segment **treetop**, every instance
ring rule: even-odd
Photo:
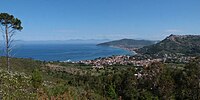
[[[10,27],[17,30],[22,30],[23,28],[21,25],[21,21],[17,18],[14,17],[14,16],[7,13],[0,13],[0,24],[4,26],[7,25],[9,25],[9,29]]]

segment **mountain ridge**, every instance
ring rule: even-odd
[[[155,44],[148,46],[146,46],[137,50],[136,52],[141,54],[145,54],[152,55],[160,56],[164,57],[163,56],[171,54],[172,55],[200,55],[200,35],[175,35],[171,34],[171,35],[167,37],[163,40]]]
[[[126,48],[141,48],[145,46],[151,45],[156,43],[156,41],[146,40],[141,40],[129,39],[125,38],[123,39],[117,40],[101,43],[96,45],[99,46],[109,46],[113,47]]]

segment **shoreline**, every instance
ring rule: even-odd
[[[47,47],[46,47],[39,45],[34,48],[33,47],[33,50],[31,45],[25,46],[24,46],[21,48],[14,49],[18,52],[17,53],[15,56],[12,57],[21,58],[25,58],[42,61],[46,61],[46,62],[50,61],[57,62],[55,61],[64,62],[75,62],[85,60],[95,60],[93,59],[108,57],[122,55],[135,55],[135,52],[130,50],[130,49],[115,47],[107,46],[100,48],[102,47],[95,45],[97,44],[88,44],[83,46],[83,47],[79,45],[72,46],[76,51],[72,51],[67,48],[71,46],[66,45],[64,45],[61,47],[59,44],[58,48],[59,50],[60,46],[62,51],[54,51],[58,49],[53,49],[52,48],[52,47],[56,47],[58,46],[51,45]],[[34,52],[39,50],[36,48],[38,47],[41,52]],[[54,58],[54,55],[61,55],[59,56],[58,56]],[[49,50],[47,51],[48,48],[49,48],[50,48],[50,52]],[[79,49],[77,48],[81,48],[81,50]],[[72,55],[76,54],[75,55],[75,56]],[[29,47],[31,46],[31,48]],[[32,50],[34,51],[30,51]],[[22,52],[23,50],[23,54]],[[44,52],[45,50],[46,52]],[[64,48],[66,49],[63,49]]]
[[[116,46],[104,46],[107,47],[116,48],[120,49],[131,52],[132,53],[134,53],[134,55],[137,54],[135,50],[139,49],[137,48],[129,48]],[[97,46],[98,46],[98,45],[97,44]],[[99,44],[99,46],[100,46],[100,45]]]

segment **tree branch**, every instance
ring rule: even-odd
[[[14,40],[14,39],[11,38],[15,35],[14,32],[13,33],[9,35],[8,42],[9,43],[8,46],[10,47]]]
[[[16,53],[14,55],[13,53],[13,49],[16,45],[13,44],[14,40],[15,39],[12,39],[9,44],[8,47],[9,47],[8,52],[8,53],[10,57],[14,57]]]
[[[13,30],[9,31],[9,34],[15,32],[15,29],[11,29]]]
[[[4,30],[0,24],[1,32],[4,33]]]
[[[13,25],[12,24],[7,28],[11,28]]]

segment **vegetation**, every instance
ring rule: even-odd
[[[200,36],[198,35],[171,35],[168,37],[156,44],[148,46],[146,46],[138,50],[137,52],[143,54],[147,54],[152,56],[156,56],[163,57],[167,55],[170,56],[184,55],[188,56],[193,56],[200,55]]]
[[[187,63],[179,64],[175,63],[171,63],[155,62],[150,65],[146,67],[141,67],[130,65],[114,65],[106,66],[103,68],[93,68],[89,65],[69,63],[59,62],[46,62],[38,61],[30,59],[10,58],[9,53],[10,50],[9,47],[12,35],[12,31],[18,30],[22,29],[21,25],[21,21],[6,13],[0,13],[0,21],[1,25],[5,26],[6,42],[6,49],[7,53],[6,57],[0,57],[0,100],[33,100],[37,99],[42,100],[89,100],[158,100],[175,100],[173,99],[182,100],[200,100],[200,58],[197,58]],[[160,42],[154,45],[145,47],[139,50],[146,54],[159,54],[178,53],[187,54],[199,54],[200,38],[199,36],[177,36],[171,35],[171,36]],[[151,42],[143,41],[144,40],[139,41],[133,40],[135,44],[133,45],[138,47],[142,45],[146,45]],[[121,44],[117,45],[118,47],[124,43],[129,46],[130,41],[125,39],[120,41]],[[9,66],[12,66],[13,70],[11,72]],[[118,43],[119,41],[110,43],[113,44]],[[8,32],[9,28],[14,29]]]
[[[97,44],[100,46],[110,46],[124,48],[139,48],[150,45],[154,44],[156,41],[144,40],[140,40],[126,39],[120,39],[122,40],[117,40],[103,43]]]
[[[14,58],[11,60],[17,61],[19,66],[26,69],[22,70],[15,67],[15,72],[9,73],[3,69],[7,66],[1,66],[0,77],[1,86],[0,95],[1,99],[32,99],[41,98],[45,99],[58,98],[67,100],[72,99],[82,99],[84,100],[89,99],[96,100],[113,99],[132,100],[136,100],[140,99],[144,100],[163,99],[165,100],[170,99],[189,99],[198,100],[200,95],[200,85],[199,87],[200,79],[200,65],[199,63],[200,59],[197,59],[187,64],[176,67],[173,67],[177,64],[159,63],[154,63],[150,66],[145,68],[141,67],[137,67],[130,65],[127,66],[119,65],[108,66],[104,69],[94,69],[88,66],[89,67],[84,68],[85,66],[69,63],[65,63],[51,62],[52,65],[63,65],[63,67],[67,69],[71,69],[72,65],[80,67],[75,67],[80,73],[73,71],[75,73],[70,73],[64,70],[54,70],[47,66],[50,62],[44,62],[36,61],[29,59],[24,59]],[[38,67],[28,66],[30,65],[35,65]],[[84,71],[86,73],[81,73]],[[26,62],[26,64],[22,63]],[[4,58],[0,59],[3,60]]]
[[[1,30],[4,36],[5,36],[6,44],[5,50],[6,52],[6,61],[7,69],[10,73],[10,63],[9,59],[10,61],[10,56],[11,56],[10,54],[12,46],[13,39],[12,39],[14,35],[16,30],[22,30],[23,28],[21,25],[21,21],[17,18],[16,18],[12,15],[7,14],[9,13],[0,13],[0,26],[4,26],[0,28],[2,29]],[[2,28],[4,27],[5,29]]]

